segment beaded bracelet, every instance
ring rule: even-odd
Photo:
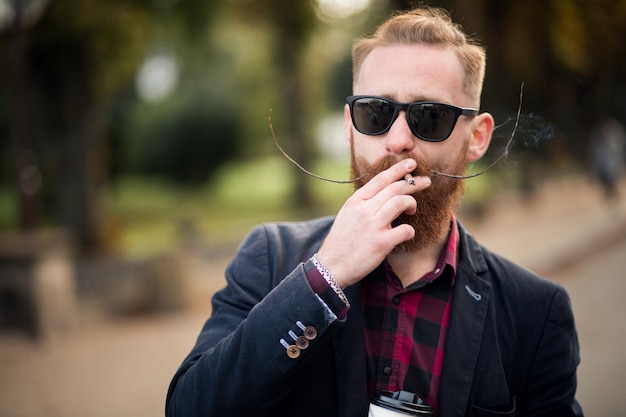
[[[317,269],[326,281],[338,296],[345,304],[348,307],[350,307],[350,303],[342,289],[340,288],[332,275],[321,262],[316,252],[312,258],[313,263]]]

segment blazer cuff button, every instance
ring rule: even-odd
[[[299,357],[301,352],[300,348],[295,345],[290,345],[287,349],[287,354],[291,359],[295,359]]]
[[[289,345],[284,339],[280,339],[280,342],[282,346],[286,348],[286,352],[288,356],[292,359],[296,359],[300,356],[301,350],[298,346],[294,345]]]
[[[304,337],[310,341],[315,339],[316,338],[318,334],[317,329],[313,326],[304,326],[303,322],[297,321],[296,324],[302,331],[303,329]]]

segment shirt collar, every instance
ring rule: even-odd
[[[458,261],[458,250],[460,238],[458,225],[456,217],[452,212],[451,218],[450,231],[447,242],[444,246],[440,254],[434,269],[430,272],[421,277],[418,281],[408,286],[405,290],[410,290],[420,288],[432,282],[443,275],[447,275],[446,271],[449,271],[450,284],[454,287]],[[393,277],[397,278],[386,259],[383,263],[387,277]]]

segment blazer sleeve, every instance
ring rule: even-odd
[[[530,374],[524,395],[524,401],[519,405],[518,416],[556,416],[563,417],[584,415],[575,397],[577,383],[576,376],[576,370],[580,360],[578,339],[570,300],[565,290],[561,287],[557,286],[541,336],[537,350],[531,366]]]
[[[310,287],[306,279],[303,264],[319,246],[321,240],[309,231],[301,234],[289,228],[283,229],[267,225],[254,229],[243,243],[226,271],[227,286],[215,294],[212,301],[212,314],[202,329],[195,345],[174,376],[169,388],[166,401],[166,413],[168,417],[271,415],[273,404],[279,403],[289,394],[290,378],[294,378],[299,365],[321,345],[328,342],[329,317],[327,309]],[[292,335],[303,336],[302,326],[311,326],[317,334],[308,347],[289,356],[282,340],[290,345],[295,345]]]

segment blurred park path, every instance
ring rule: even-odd
[[[471,232],[488,247],[562,284],[569,291],[574,307],[582,349],[579,395],[587,416],[608,417],[626,415],[626,401],[621,392],[626,383],[626,361],[621,357],[626,340],[626,303],[622,303],[622,294],[626,293],[626,276],[622,263],[626,256],[626,184],[622,184],[622,200],[610,202],[604,200],[600,189],[584,179],[568,179],[540,186],[532,198],[524,199],[517,195],[501,195],[490,204],[482,220],[463,220]],[[189,309],[175,313],[155,315],[137,315],[124,319],[105,319],[85,314],[70,334],[37,344],[13,334],[0,334],[0,417],[83,417],[118,416],[147,417],[162,416],[166,391],[171,377],[190,348],[210,310],[209,300],[212,293],[223,284],[223,270],[229,259],[229,254],[206,261],[193,263],[191,286],[194,295]]]

